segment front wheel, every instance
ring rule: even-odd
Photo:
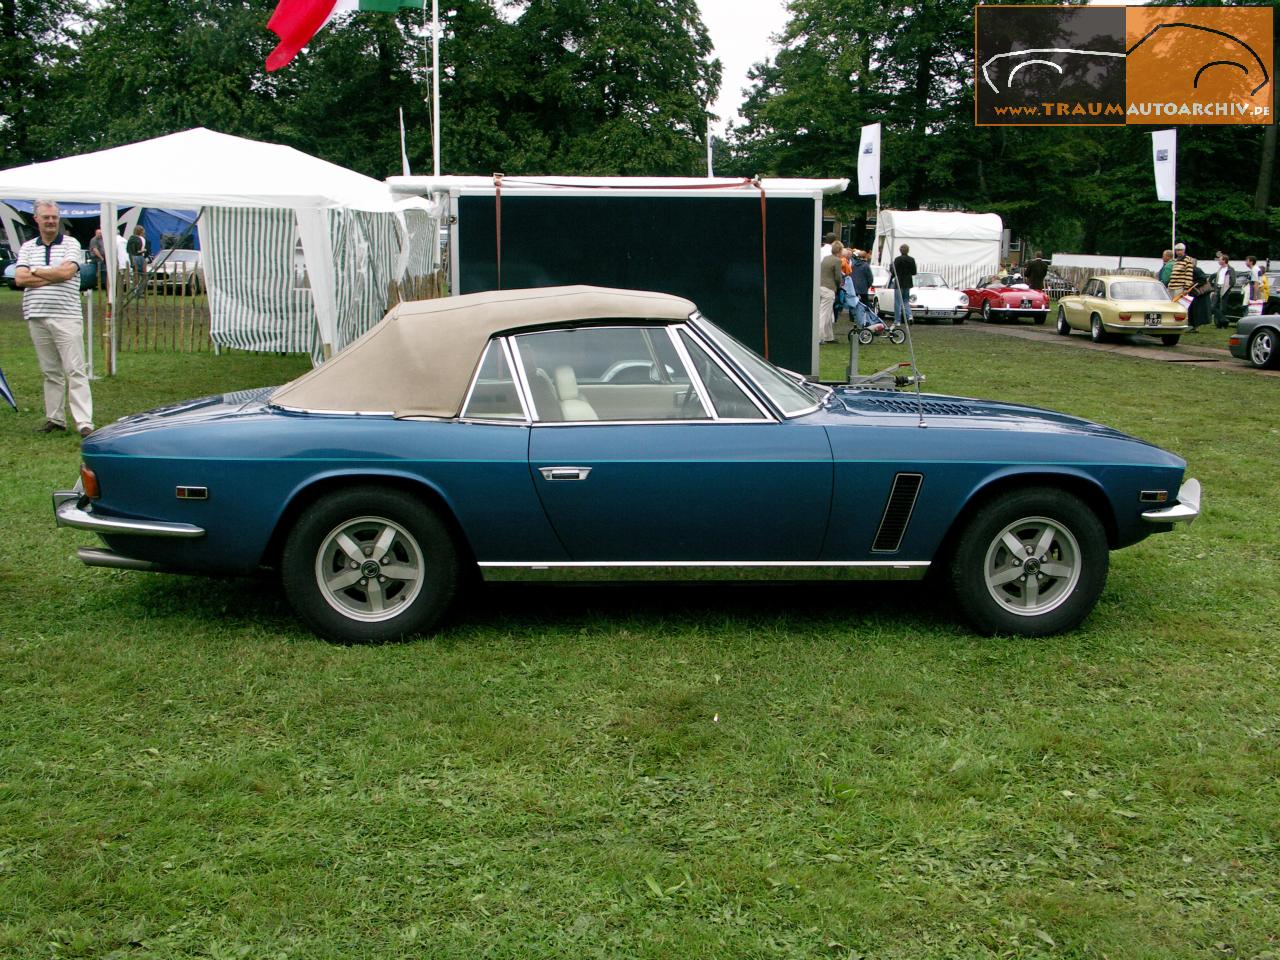
[[[434,511],[413,496],[400,491],[364,485],[327,496],[305,511],[288,536],[282,558],[282,578],[287,596],[300,617],[320,635],[342,642],[373,642],[393,640],[432,629],[446,613],[457,587],[459,562],[451,536]]]
[[[1057,313],[1056,328],[1056,332],[1063,336],[1069,336],[1071,333],[1071,328],[1067,320],[1064,308],[1060,306]]]
[[[1250,340],[1248,350],[1249,361],[1256,368],[1271,368],[1280,364],[1280,352],[1277,348],[1277,334],[1270,329],[1264,328],[1257,331]]]
[[[968,316],[968,312],[957,316],[952,319],[953,325],[961,325],[965,323]]]
[[[906,336],[905,330],[901,327],[894,327],[889,334],[889,338],[893,344],[900,345],[905,342]]]
[[[962,531],[949,567],[956,601],[973,625],[982,632],[1043,636],[1070,630],[1078,625],[1094,607],[1106,581],[1109,559],[1105,530],[1095,513],[1078,498],[1057,488],[1033,487],[1005,494],[981,507]]]
[[[989,300],[984,300],[981,307],[981,316],[983,321],[989,323],[992,321],[992,314],[991,305]]]

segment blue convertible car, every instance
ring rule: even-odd
[[[1179,457],[1102,425],[1060,414],[1006,403],[819,384],[778,369],[702,317],[688,300],[656,293],[577,287],[485,293],[403,304],[336,358],[283,387],[209,397],[124,418],[87,438],[77,489],[54,494],[58,523],[97,532],[106,547],[78,551],[89,566],[238,576],[277,568],[297,613],[320,634],[342,640],[380,640],[431,630],[446,611],[465,572],[477,569],[484,578],[731,578],[921,577],[932,568],[953,590],[961,610],[980,631],[1041,635],[1073,628],[1091,611],[1107,577],[1109,553],[1198,515],[1200,491]]]

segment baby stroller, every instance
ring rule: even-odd
[[[906,334],[901,325],[896,323],[886,324],[876,316],[868,306],[859,298],[853,298],[847,301],[855,327],[857,339],[861,345],[871,344],[877,337],[901,345],[906,339]],[[850,336],[855,335],[852,330]]]

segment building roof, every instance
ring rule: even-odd
[[[485,292],[397,304],[384,319],[332,359],[272,393],[271,402],[294,409],[335,412],[391,413],[397,416],[453,417],[459,415],[467,390],[487,343],[493,336],[555,324],[614,319],[637,319],[668,323],[686,319],[697,309],[690,300],[662,293],[583,286],[572,286]]]

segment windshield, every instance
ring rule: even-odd
[[[701,332],[710,339],[752,379],[785,416],[790,417],[814,408],[817,402],[827,390],[816,385],[803,385],[780,369],[774,366],[700,314],[696,313],[690,318]]]
[[[1157,300],[1169,300],[1169,292],[1163,285],[1155,281],[1137,280],[1111,283],[1110,294],[1111,299],[1122,301]]]
[[[914,284],[917,287],[939,287],[944,288],[949,286],[942,276],[935,273],[919,273],[915,275]]]

